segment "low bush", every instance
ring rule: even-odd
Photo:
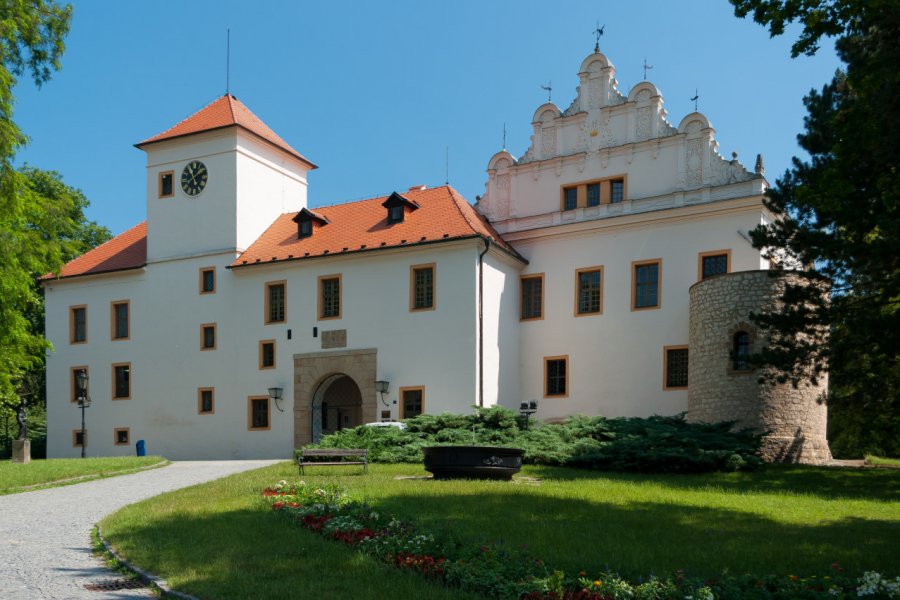
[[[684,415],[637,418],[607,418],[576,415],[559,424],[534,423],[527,431],[521,427],[520,417],[507,408],[493,407],[471,415],[448,414],[422,415],[405,421],[406,429],[362,426],[337,432],[323,438],[316,448],[368,448],[370,461],[387,463],[422,462],[422,447],[442,445],[493,445],[524,449],[526,463],[556,466],[569,466],[614,471],[687,473],[748,470],[760,467],[762,462],[758,455],[760,436],[746,430],[732,431],[732,423],[702,424],[686,422]]]

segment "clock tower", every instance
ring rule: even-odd
[[[307,173],[316,166],[285,142],[233,95],[226,94],[169,129],[136,145],[147,153],[147,263],[216,254],[237,254],[247,248],[280,214],[299,211],[307,205]]]

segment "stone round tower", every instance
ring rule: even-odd
[[[694,284],[690,289],[688,421],[699,422],[737,421],[736,427],[765,432],[761,452],[767,461],[821,464],[831,460],[826,434],[827,411],[824,399],[827,388],[827,376],[822,377],[816,386],[804,382],[796,389],[790,384],[759,383],[760,371],[750,367],[745,357],[763,348],[767,341],[750,318],[750,313],[777,306],[786,282],[799,283],[803,281],[797,274],[789,272],[747,271],[714,276]]]

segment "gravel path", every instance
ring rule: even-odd
[[[105,567],[102,561],[92,554],[90,544],[90,530],[102,517],[128,504],[169,491],[275,463],[280,461],[249,460],[245,461],[183,461],[153,470],[50,489],[0,496],[0,599],[6,600],[143,598],[154,597],[147,588],[141,589],[99,592],[86,590],[84,585],[119,580],[121,576]]]

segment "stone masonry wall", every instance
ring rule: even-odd
[[[749,332],[751,353],[759,351],[766,342],[750,319],[750,313],[766,307],[776,307],[786,281],[799,282],[799,277],[789,272],[774,274],[770,271],[747,271],[715,276],[696,283],[690,290],[688,420],[695,422],[737,421],[736,427],[768,432],[763,441],[762,454],[767,461],[820,464],[830,461],[831,457],[826,438],[827,409],[823,401],[827,388],[827,377],[823,377],[816,387],[803,382],[797,390],[790,384],[759,383],[759,370],[735,371],[732,358],[733,336],[737,331]]]

